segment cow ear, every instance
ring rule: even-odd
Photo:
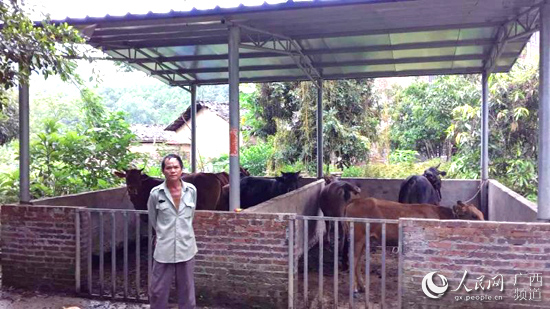
[[[441,171],[438,173],[442,176],[446,176],[447,173],[445,171]]]
[[[126,178],[126,173],[118,171],[114,171],[113,174],[118,177],[121,178]]]

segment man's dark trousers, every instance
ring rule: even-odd
[[[169,294],[174,275],[176,276],[176,287],[178,299],[178,309],[194,309],[196,306],[195,296],[194,273],[195,260],[193,257],[191,260],[178,263],[160,263],[154,260],[153,259],[153,264],[150,293],[150,309],[168,309],[168,304]]]

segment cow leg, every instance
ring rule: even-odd
[[[365,250],[365,246],[364,239],[365,235],[361,233],[361,229],[356,229],[356,231],[359,231],[356,236],[354,243],[354,261],[353,261],[355,277],[354,284],[355,282],[354,292],[360,292],[364,291],[364,283],[362,279],[361,264],[362,266],[361,259],[362,255]]]
[[[364,292],[365,290],[365,282],[364,277],[365,269],[365,265],[364,261],[365,261],[364,255],[370,253],[366,252],[366,248],[363,241],[362,245],[361,252],[359,255],[359,259],[358,264],[356,267],[356,279],[358,283],[358,289],[355,291],[358,295],[359,291]]]
[[[341,243],[342,259],[341,264],[342,262],[342,270],[345,271],[349,269],[349,247],[350,243],[348,238],[346,234],[342,231],[342,239]],[[339,248],[335,248],[335,250],[341,249]],[[339,222],[335,224],[340,224]],[[342,224],[346,224],[348,223],[344,223]]]
[[[332,223],[333,224],[331,221],[324,221],[325,223],[326,231],[325,231],[326,233],[324,237],[324,242],[327,243],[328,243],[330,249],[332,245],[331,240]]]

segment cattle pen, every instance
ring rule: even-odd
[[[446,277],[451,287],[457,287],[466,269],[471,277],[504,275],[507,295],[498,290],[484,291],[483,295],[513,297],[514,276],[520,271],[539,274],[544,281],[548,279],[546,256],[550,250],[547,239],[550,234],[550,225],[543,223],[516,223],[503,221],[533,221],[536,215],[532,204],[495,181],[490,180],[490,206],[499,222],[447,221],[411,219],[387,220],[386,224],[398,224],[400,231],[399,248],[372,247],[371,254],[365,255],[368,293],[354,294],[350,288],[352,280],[349,270],[342,270],[339,264],[338,237],[332,244],[322,241],[327,218],[319,217],[318,199],[324,180],[303,179],[300,188],[239,213],[208,211],[197,211],[195,225],[199,251],[196,270],[197,296],[200,304],[232,307],[287,308],[353,307],[358,308],[397,307],[400,303],[404,309],[419,304],[426,305],[465,306],[449,297],[434,301],[421,294],[421,281],[430,271],[438,271]],[[147,214],[132,209],[123,188],[71,196],[40,200],[33,205],[2,205],[3,285],[59,291],[73,291],[83,296],[146,302],[151,248],[151,235],[147,225],[137,218]],[[364,195],[395,200],[401,179],[348,179],[360,186]],[[476,195],[480,181],[443,180],[444,203]],[[116,204],[127,209],[109,209],[109,196],[120,197]],[[531,302],[532,306],[548,307],[548,302]],[[467,303],[479,306],[490,303]],[[544,291],[541,297],[550,297]],[[353,224],[366,224],[367,220]],[[475,295],[462,292],[463,296]],[[479,203],[479,196],[473,202]]]
[[[317,208],[322,182],[323,134],[317,134],[317,179],[304,179],[300,188],[242,212],[197,211],[195,223],[198,246],[196,277],[199,303],[262,308],[343,307],[365,308],[382,307],[550,308],[549,274],[550,224],[536,220],[550,220],[550,93],[550,2],[541,0],[488,0],[484,1],[402,0],[314,0],[252,6],[218,7],[208,10],[189,8],[171,12],[63,19],[55,22],[66,22],[80,30],[87,43],[105,52],[111,60],[122,61],[168,84],[183,88],[191,92],[191,171],[196,172],[196,94],[198,85],[230,84],[230,209],[239,208],[239,82],[312,81],[317,88],[317,133],[322,132],[323,80],[423,75],[482,74],[482,122],[480,180],[443,180],[443,206],[471,198],[490,221],[485,222],[408,219],[376,223],[398,224],[400,238],[397,252],[383,246],[365,257],[365,280],[370,283],[363,296],[352,293],[353,271],[338,271],[338,249],[322,242],[325,226]],[[3,285],[75,293],[86,296],[145,302],[152,243],[149,227],[139,219],[146,214],[133,210],[124,188],[32,201],[29,188],[29,84],[20,84],[20,205],[1,205],[2,281]],[[487,80],[490,74],[509,71],[532,33],[540,30],[541,45],[540,62],[539,173],[537,206],[488,177],[488,99]],[[352,179],[365,195],[396,201],[400,179]],[[374,223],[360,220],[353,224]]]

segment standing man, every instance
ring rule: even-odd
[[[197,249],[192,222],[195,212],[197,192],[194,186],[181,180],[183,163],[181,158],[175,154],[169,154],[163,158],[161,165],[165,180],[162,184],[152,189],[148,202],[149,221],[156,233],[156,244],[155,248],[150,291],[150,301],[151,309],[167,309],[170,289],[175,274],[179,309],[190,309],[196,306],[195,297],[194,274],[195,256]]]

